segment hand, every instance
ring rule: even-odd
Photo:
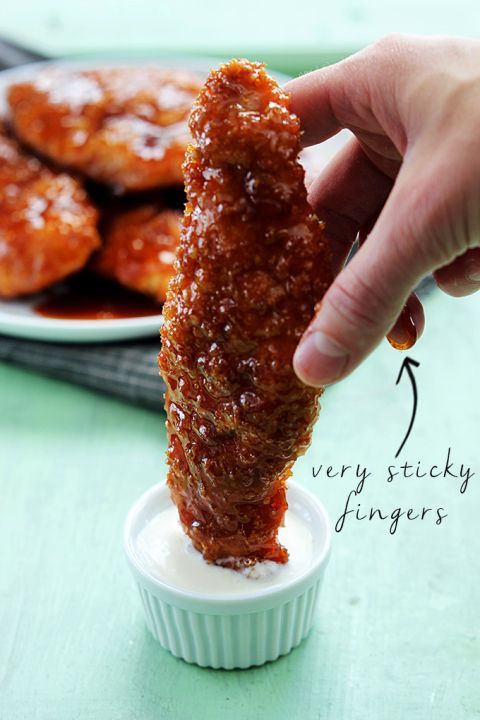
[[[310,187],[309,198],[319,218],[326,222],[326,233],[331,243],[336,277],[299,344],[294,357],[294,369],[301,380],[313,386],[330,383],[345,377],[369,354],[386,334],[399,345],[406,344],[406,317],[418,338],[424,327],[423,307],[411,291],[422,277],[432,271],[440,289],[458,298],[480,289],[480,41],[455,38],[426,38],[395,35],[384,39],[341,62],[289,82],[286,87],[292,98],[292,109],[301,118],[304,146],[316,144],[348,127],[355,135]],[[341,269],[357,235],[364,240],[358,253],[345,268]]]

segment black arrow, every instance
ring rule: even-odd
[[[413,410],[409,426],[406,434],[395,456],[397,458],[404,446],[412,430],[416,414],[418,398],[417,388],[412,366],[419,367],[420,363],[407,356],[403,361],[395,384],[398,385],[401,379],[404,369],[406,370],[411,381],[413,392]]]

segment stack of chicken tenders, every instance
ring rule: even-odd
[[[190,138],[187,121],[191,106],[203,82],[193,74],[156,68],[134,67],[82,70],[48,67],[37,72],[30,80],[11,84],[7,91],[8,113],[0,123],[0,298],[13,298],[39,292],[85,268],[163,303],[179,238],[183,194],[182,163]]]

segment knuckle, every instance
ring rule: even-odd
[[[391,32],[375,41],[374,46],[375,48],[383,53],[389,53],[393,51],[404,51],[410,44],[410,37],[408,34],[397,32]]]
[[[456,202],[455,193],[436,193],[431,190],[435,187],[433,178],[417,196],[413,202],[412,212],[417,218],[417,229],[415,241],[417,251],[422,258],[425,271],[445,265],[461,254],[468,248],[471,236],[466,223],[461,221],[461,213],[457,212],[455,206],[460,208],[462,204]]]
[[[388,240],[392,252],[400,268],[408,269],[411,282],[415,282],[431,270],[447,264],[467,248],[468,240],[462,223],[458,222],[458,214],[455,210],[455,191],[448,192],[442,189],[440,173],[426,175],[421,171],[403,184],[403,190],[396,191],[395,207],[401,209],[394,224],[392,221],[392,231]]]
[[[430,244],[425,236],[421,236],[418,220],[419,215],[415,207],[416,200],[409,200],[410,205],[404,205],[405,211],[402,215],[401,220],[393,229],[388,240],[390,255],[399,275],[403,274],[404,278],[412,285],[416,284],[432,267],[432,252]]]
[[[347,276],[347,269],[337,279],[325,299],[340,319],[345,332],[341,343],[345,345],[353,330],[357,330],[355,334],[355,344],[360,343],[362,338],[358,338],[358,328],[362,328],[362,334],[367,345],[373,336],[381,336],[382,332],[379,328],[379,323],[385,314],[386,305],[384,300],[375,288],[356,273],[350,271]],[[396,315],[392,314],[393,320]]]

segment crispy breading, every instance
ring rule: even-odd
[[[167,386],[166,403],[168,436],[168,483],[186,533],[206,560],[235,568],[262,560],[286,562],[289,553],[278,543],[277,532],[287,506],[285,484],[296,458],[308,448],[321,390],[302,385],[292,369],[293,352],[331,280],[329,251],[319,222],[307,202],[303,170],[298,162],[300,128],[298,119],[289,111],[289,98],[267,74],[261,64],[232,60],[210,75],[194,106],[189,123],[195,145],[189,149],[184,169],[188,202],[176,263],[176,273],[167,291],[159,366]]]
[[[97,213],[78,180],[67,174],[53,171],[38,159],[22,149],[17,142],[7,132],[4,125],[0,122],[0,297],[11,298],[39,291],[83,267],[91,254],[100,244],[96,227]]]
[[[19,137],[34,149],[62,166],[80,171],[95,180],[114,186],[118,189],[136,190],[182,183],[181,166],[189,136],[186,119],[201,84],[196,76],[182,72],[140,67],[126,67],[89,70],[47,69],[39,72],[33,80],[14,84],[9,88],[8,97],[14,128]]]

